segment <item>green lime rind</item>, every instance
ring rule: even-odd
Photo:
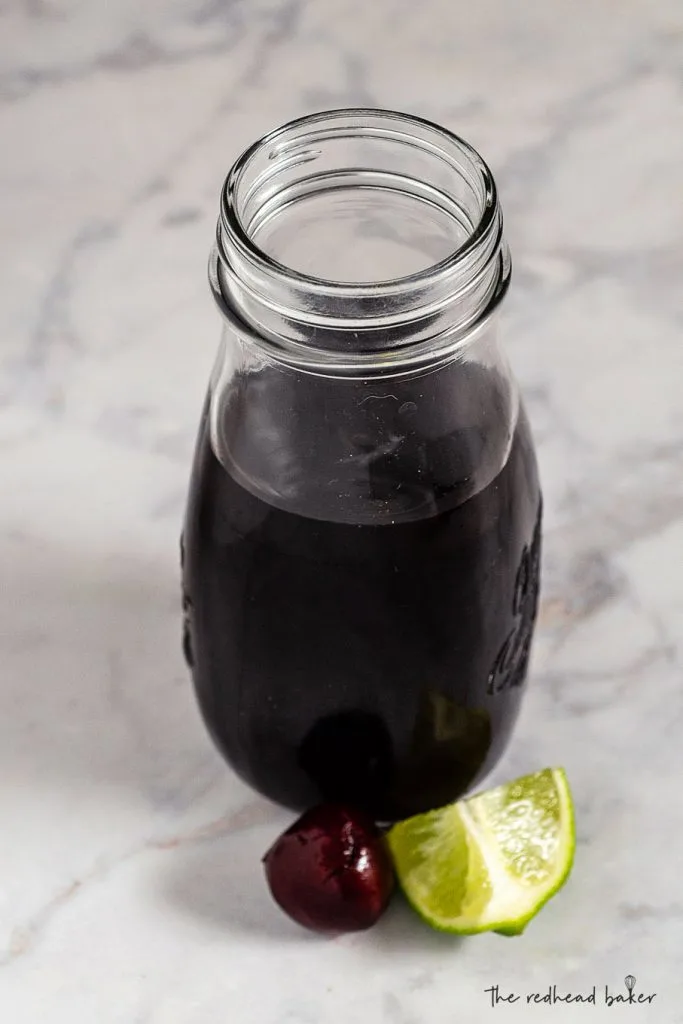
[[[571,793],[563,768],[546,769],[452,805],[400,822],[389,831],[388,840],[400,886],[409,903],[425,922],[440,931],[464,936],[491,931],[507,936],[519,935],[565,882],[572,868],[575,848],[575,825]]]

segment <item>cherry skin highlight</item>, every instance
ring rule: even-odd
[[[384,838],[374,822],[363,813],[342,805],[322,804],[307,811],[278,838],[263,858],[267,880],[274,899],[287,914],[304,927],[323,932],[342,932],[364,930],[375,924],[388,905],[394,886],[393,866]]]

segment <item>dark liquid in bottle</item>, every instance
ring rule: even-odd
[[[421,443],[419,422],[405,445],[382,462],[377,487],[400,488],[416,474],[431,487],[431,514],[408,522],[357,525],[298,515],[274,507],[241,486],[212,453],[205,416],[199,435],[184,538],[185,645],[203,715],[217,746],[242,777],[269,798],[299,810],[323,799],[347,801],[365,808],[379,820],[395,820],[457,799],[490,770],[500,756],[516,717],[526,672],[538,598],[541,503],[530,431],[521,411],[506,464],[490,483],[472,497],[454,505],[461,472],[448,484],[449,455],[477,450],[461,430]],[[477,388],[490,407],[494,379]]]

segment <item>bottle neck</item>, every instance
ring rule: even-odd
[[[470,344],[501,302],[510,280],[510,263],[495,184],[486,164],[468,144],[433,124],[401,114],[375,110],[344,110],[310,116],[293,122],[263,138],[241,156],[230,171],[222,193],[217,239],[209,264],[210,283],[220,309],[232,328],[285,362],[327,372],[361,372],[434,363]]]

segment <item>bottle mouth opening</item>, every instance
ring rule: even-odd
[[[406,284],[440,272],[461,261],[489,231],[497,204],[495,184],[487,165],[471,146],[446,130],[414,116],[388,111],[358,109],[326,112],[301,118],[273,131],[251,146],[235,163],[226,180],[221,199],[221,221],[229,237],[249,255],[289,277],[334,290],[373,290],[380,284]],[[398,244],[413,245],[429,256],[429,250],[447,249],[412,271],[387,275],[381,265],[373,278],[341,280],[328,274],[303,269],[277,257],[281,244],[277,234],[277,221],[285,217],[289,231],[308,227],[308,204],[315,205],[316,220],[328,231],[343,212],[343,199],[360,199],[357,205],[349,203],[348,218],[353,221],[360,210],[365,214],[365,239],[387,227],[394,234],[402,225],[383,223],[385,213],[393,213],[392,202],[405,204],[442,220],[442,231],[426,235],[424,220],[418,227],[424,237],[398,236]],[[342,201],[330,218],[319,205],[322,197]],[[312,252],[307,264],[321,254]],[[299,251],[297,261],[308,255]]]
[[[223,187],[214,261],[216,284],[223,302],[259,333],[275,341],[292,341],[331,349],[371,351],[387,346],[387,330],[392,330],[391,346],[416,342],[470,322],[495,292],[501,276],[502,218],[494,180],[485,162],[467,142],[422,118],[391,111],[359,108],[318,113],[291,122],[256,141],[234,164]]]

